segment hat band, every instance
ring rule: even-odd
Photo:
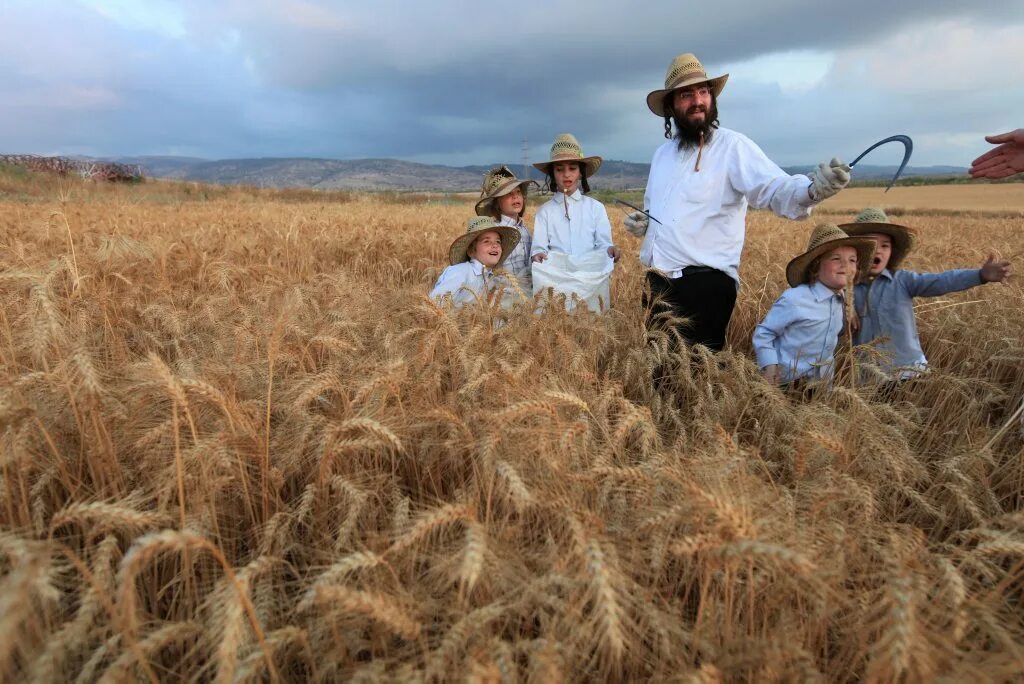
[[[681,83],[693,77],[698,77],[704,81],[708,81],[712,80],[707,76],[706,72],[700,71],[692,71],[681,75],[673,80],[672,80],[670,85],[666,85],[666,89],[672,89],[676,87]]]

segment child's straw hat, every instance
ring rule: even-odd
[[[653,91],[647,95],[647,103],[651,111],[660,117],[666,116],[664,105],[665,94],[688,86],[707,83],[716,98],[720,95],[730,74],[726,74],[713,78],[708,76],[703,65],[693,53],[685,53],[674,58],[668,68],[663,89]]]
[[[808,244],[807,250],[790,261],[786,268],[787,283],[792,287],[809,282],[810,278],[809,267],[816,258],[834,249],[844,246],[852,246],[857,250],[858,266],[858,277],[862,277],[869,270],[871,258],[874,252],[875,244],[873,240],[862,238],[852,238],[835,224],[822,224],[815,227],[811,234]]]
[[[550,160],[532,165],[545,174],[552,175],[551,166],[557,162],[576,162],[584,167],[587,179],[591,177],[597,172],[603,161],[601,157],[597,156],[584,157],[581,147],[575,137],[567,132],[557,136],[550,150]]]
[[[887,267],[890,271],[894,271],[914,246],[916,231],[911,228],[891,223],[883,209],[876,208],[866,208],[856,216],[853,223],[843,224],[838,226],[852,236],[862,236],[868,234],[877,233],[889,236],[892,241],[892,251]]]
[[[520,234],[516,228],[500,225],[491,217],[483,216],[477,216],[468,220],[466,232],[454,240],[449,249],[449,259],[452,266],[469,260],[468,250],[475,239],[485,232],[494,231],[499,232],[502,250],[502,254],[496,266],[500,266],[520,241]]]
[[[485,174],[481,191],[481,196],[475,207],[476,214],[480,216],[488,215],[488,206],[492,200],[510,194],[516,187],[521,187],[525,190],[525,186],[529,184],[538,185],[534,180],[519,180],[508,166],[503,165],[491,169]]]

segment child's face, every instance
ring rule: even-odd
[[[469,256],[476,259],[486,266],[491,267],[496,266],[500,259],[502,254],[501,238],[498,231],[486,231],[474,240],[468,251]]]
[[[578,163],[570,162],[561,162],[553,164],[553,174],[558,188],[567,194],[572,194],[575,190],[580,177],[580,167]]]
[[[498,203],[499,209],[502,214],[513,218],[518,217],[523,210],[525,204],[525,200],[521,188],[517,187],[509,193],[498,198]]]
[[[843,246],[833,249],[822,256],[818,270],[816,280],[835,292],[840,291],[853,281],[857,273],[857,250],[851,246]]]
[[[870,269],[870,275],[876,276],[886,269],[892,253],[892,238],[888,235],[877,233],[867,234],[863,236],[874,240],[876,244],[875,250]]]

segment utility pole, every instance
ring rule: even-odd
[[[529,162],[529,151],[528,140],[524,137],[521,142],[521,157],[523,165],[523,179],[529,179],[529,171],[530,167]]]

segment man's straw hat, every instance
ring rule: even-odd
[[[838,226],[852,236],[861,236],[874,233],[884,234],[890,237],[892,241],[892,252],[887,267],[891,272],[895,270],[914,246],[916,231],[911,228],[891,223],[883,209],[876,208],[866,208],[856,216],[853,223],[843,224]]]
[[[488,215],[488,206],[492,200],[510,194],[516,187],[522,187],[525,191],[525,186],[529,184],[538,185],[534,180],[519,180],[507,166],[503,165],[491,169],[485,174],[481,191],[481,196],[475,207],[476,214],[480,216]]]
[[[702,64],[693,53],[685,53],[674,58],[668,68],[663,89],[653,91],[647,95],[647,103],[651,111],[660,117],[666,116],[664,101],[666,94],[684,87],[703,83],[707,83],[716,98],[720,95],[728,78],[729,74],[725,74],[714,78],[708,76]]]
[[[597,172],[603,161],[601,157],[597,156],[584,157],[581,147],[575,137],[567,132],[557,136],[550,150],[550,157],[549,161],[532,164],[533,166],[545,174],[551,175],[550,166],[557,162],[577,162],[584,167],[587,179],[591,177]]]
[[[500,266],[520,241],[520,235],[518,230],[512,227],[499,225],[493,218],[485,216],[477,216],[468,220],[466,232],[454,240],[449,249],[449,259],[452,266],[469,260],[468,250],[475,239],[485,232],[494,231],[499,232],[502,250],[502,254],[496,266]]]
[[[852,246],[857,250],[858,266],[858,278],[867,273],[875,247],[874,240],[862,238],[852,238],[835,224],[822,224],[815,227],[809,239],[807,250],[790,261],[786,268],[787,281],[791,287],[795,287],[810,280],[809,267],[816,258],[836,248],[844,246]]]

